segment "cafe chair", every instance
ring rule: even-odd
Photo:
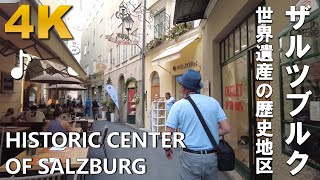
[[[107,154],[105,142],[106,140],[109,127],[108,125],[105,125],[102,131],[100,136],[98,138],[94,139],[93,140],[95,144],[100,144],[98,145],[102,146],[105,157],[107,157]],[[91,135],[89,134],[93,132],[88,132],[88,135]]]
[[[17,177],[13,176],[4,178],[0,178],[0,180],[65,180],[67,179],[66,175],[58,173],[54,174],[39,175],[29,176]],[[73,176],[73,180],[77,180],[78,179],[78,175],[76,174]]]

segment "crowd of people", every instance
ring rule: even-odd
[[[69,97],[67,103],[61,106],[58,104],[51,104],[44,109],[38,111],[38,106],[32,105],[31,107],[27,106],[24,107],[22,112],[15,112],[14,108],[8,108],[6,113],[1,116],[0,121],[0,125],[18,125],[22,123],[43,123],[43,130],[49,132],[69,132],[73,130],[69,122],[64,119],[63,114],[66,113],[70,114],[72,119],[76,117],[83,117],[85,116],[90,117],[92,111],[92,113],[94,120],[97,120],[99,115],[99,109],[100,105],[95,98],[92,102],[88,97],[84,105],[82,99],[77,102],[74,98],[72,101]]]

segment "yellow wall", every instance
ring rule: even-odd
[[[199,38],[190,44],[181,51],[181,57],[172,61],[167,62],[163,62],[159,61],[159,66],[155,63],[153,63],[150,61],[164,51],[163,50],[174,42],[169,42],[165,44],[161,45],[154,49],[149,51],[146,55],[146,61],[145,65],[146,69],[145,78],[145,85],[147,93],[147,111],[145,114],[145,128],[150,128],[150,112],[152,107],[151,99],[154,99],[151,96],[151,79],[154,72],[156,72],[159,74],[160,82],[160,93],[159,97],[164,97],[166,92],[170,92],[174,98],[175,92],[175,77],[184,73],[188,68],[183,69],[174,71],[173,66],[180,65],[189,62],[193,62],[197,61],[198,66],[191,69],[193,69],[202,72],[203,68],[203,60],[202,53],[203,49],[202,44],[202,38]],[[188,35],[178,40],[179,42],[189,37]],[[197,31],[193,32],[190,32],[190,35],[199,32]],[[164,68],[159,67],[161,66]]]
[[[204,74],[203,72],[204,79],[209,79],[211,83],[211,95],[221,101],[221,78],[220,74],[221,70],[219,54],[219,42],[229,33],[247,16],[254,10],[261,1],[253,0],[239,0],[237,1],[231,0],[218,1],[208,18],[206,23],[203,27],[203,46]],[[273,23],[272,24],[272,33],[274,37],[270,42],[273,46],[273,57],[274,61],[273,65],[274,69],[273,74],[273,80],[271,84],[273,88],[272,98],[274,102],[274,108],[273,112],[274,116],[272,120],[272,130],[274,135],[272,139],[274,152],[273,157],[273,179],[281,179],[285,180],[290,179],[319,179],[320,172],[307,166],[299,173],[295,176],[291,176],[289,172],[297,166],[299,162],[294,163],[291,167],[285,164],[290,157],[282,153],[281,140],[280,106],[278,74],[278,64],[279,60],[278,55],[278,48],[277,37],[279,33],[289,26],[289,18],[285,16],[285,11],[290,9],[290,5],[295,5],[296,1],[292,0],[285,1],[273,0],[266,0],[266,4],[272,8],[274,12],[272,16]]]
[[[20,79],[19,81],[15,80],[14,83],[14,89],[13,93],[0,93],[0,116],[7,111],[8,108],[14,108],[15,110],[15,112],[20,112],[21,106],[21,98],[22,86],[22,82]],[[1,54],[0,56],[0,72],[4,72],[10,75],[11,75],[11,70],[15,65],[16,60],[16,56],[14,55],[3,57]]]

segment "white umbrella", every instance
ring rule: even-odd
[[[55,85],[52,85],[45,89],[49,89],[50,91],[50,89],[65,90],[75,91],[80,90],[86,90],[86,88],[84,88],[84,87],[77,84],[59,84]]]
[[[73,77],[69,77],[69,76],[64,77],[64,76],[58,73],[52,75],[48,74],[44,74],[36,77],[29,80],[31,82],[41,83],[56,84],[56,97],[58,100],[58,92],[57,85],[60,84],[81,84],[83,83],[79,80]]]
[[[83,83],[79,80],[73,77],[69,77],[69,76],[64,77],[63,75],[57,73],[52,75],[47,74],[41,75],[34,78],[30,79],[31,82],[43,83],[56,84],[81,84]]]

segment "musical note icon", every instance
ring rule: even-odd
[[[14,79],[18,80],[22,78],[23,77],[24,67],[24,58],[27,58],[29,63],[31,60],[31,56],[27,54],[24,54],[22,49],[21,51],[20,49],[19,54],[19,67],[14,67],[11,71],[11,75]]]

